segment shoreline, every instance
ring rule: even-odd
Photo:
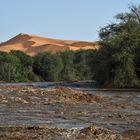
[[[11,82],[3,83],[5,82],[0,83],[0,86],[30,86],[44,88],[54,87],[61,86],[70,88],[79,89],[79,90],[82,89],[86,91],[87,88],[90,91],[102,91],[107,92],[105,91],[120,92],[140,92],[140,88],[99,88],[95,87],[94,83],[96,82],[92,81],[94,82],[90,81],[91,82],[87,81],[72,82],[68,82],[64,81],[62,82],[13,82],[9,83]]]

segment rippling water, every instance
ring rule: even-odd
[[[1,86],[7,85],[7,87],[12,85],[13,86],[33,86],[33,88],[27,88],[26,90],[22,89],[17,91],[6,89],[1,89],[0,94],[0,126],[7,126],[30,125],[49,125],[50,127],[67,128],[79,128],[88,126],[94,124],[103,127],[107,128],[112,129],[119,132],[127,130],[134,130],[140,128],[140,93],[132,91],[127,92],[123,91],[123,92],[116,91],[94,90],[90,86],[86,87],[80,87],[81,82],[77,87],[73,85],[70,87],[74,87],[72,89],[82,90],[86,91],[86,94],[92,94],[96,96],[101,96],[104,100],[100,102],[90,103],[89,104],[85,103],[78,103],[74,104],[71,102],[69,103],[57,101],[56,98],[58,95],[55,96],[50,94],[45,95],[37,94],[28,94],[24,91],[36,91],[36,90],[45,92],[53,90],[56,83],[48,83],[13,83],[1,84]]]

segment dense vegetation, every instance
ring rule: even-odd
[[[12,51],[9,53],[0,52],[0,81],[12,82],[31,81],[68,81],[87,80],[92,79],[96,80],[98,85],[102,86],[115,87],[121,87],[119,88],[128,87],[140,87],[140,6],[130,6],[130,13],[122,13],[115,16],[117,23],[112,23],[100,29],[99,33],[100,39],[99,43],[103,46],[98,50],[85,50],[87,51],[82,50],[74,52],[72,51],[67,51],[59,53],[54,54],[46,52],[37,55],[33,57],[28,56],[22,52],[16,51]]]
[[[117,23],[113,23],[108,25],[100,30],[99,34],[101,39],[101,45],[103,46],[100,50],[98,54],[98,60],[99,60],[97,69],[96,74],[96,79],[100,85],[108,85],[116,87],[140,87],[140,6],[136,7],[137,6],[132,6],[129,8],[131,12],[127,13],[122,13],[115,16],[116,20],[117,18]]]
[[[91,79],[91,68],[89,64],[92,63],[89,61],[92,61],[88,58],[89,54],[93,51],[81,51],[83,50],[75,52],[71,51],[67,51],[59,53],[54,54],[46,52],[37,55],[33,57],[31,57],[22,52],[18,51],[11,51],[10,53],[0,52],[0,81],[12,82],[16,82],[39,81],[71,81],[82,80]]]

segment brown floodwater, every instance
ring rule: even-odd
[[[131,90],[126,91],[103,90],[95,90],[90,88],[86,88],[66,87],[47,87],[47,88],[35,86],[18,86],[16,85],[12,86],[9,85],[5,86],[0,86],[0,139],[6,139],[10,138],[10,134],[16,133],[13,131],[17,131],[24,130],[25,133],[25,129],[21,127],[31,127],[36,126],[40,127],[36,131],[42,132],[42,128],[47,127],[47,132],[53,135],[49,136],[47,133],[47,138],[58,139],[72,139],[76,138],[76,133],[78,133],[77,139],[82,139],[81,133],[79,134],[78,132],[83,130],[92,126],[96,126],[97,128],[101,128],[112,132],[118,135],[123,135],[128,138],[131,137],[128,134],[132,133],[133,140],[135,138],[140,138],[140,92]],[[53,134],[51,133],[59,129],[59,133],[62,133],[58,135]],[[6,130],[10,133],[9,135],[3,134]],[[92,135],[90,139],[94,139]],[[12,131],[9,128],[12,128]],[[89,139],[82,137],[85,139]],[[19,128],[21,129],[14,129]]]

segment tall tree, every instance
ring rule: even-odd
[[[112,86],[119,87],[135,87],[140,86],[139,81],[139,74],[138,76],[139,67],[138,65],[140,61],[139,61],[137,49],[138,51],[140,47],[139,43],[140,41],[140,24],[139,20],[140,14],[140,6],[136,7],[137,6],[131,6],[130,8],[130,12],[128,13],[121,13],[114,17],[119,21],[116,23],[110,24],[100,30],[100,36],[101,40],[100,42],[103,47],[102,48],[99,53],[102,55],[101,60],[99,67],[102,67],[101,71],[100,69],[98,70],[102,72],[100,73],[104,73],[104,79],[107,79],[101,84],[111,84]],[[101,79],[97,79],[100,84]]]

